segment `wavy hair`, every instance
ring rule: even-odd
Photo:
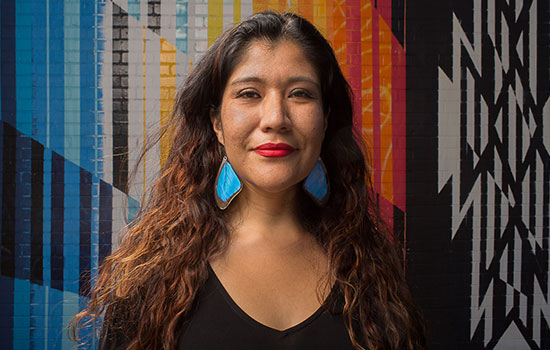
[[[328,117],[328,125],[321,152],[331,184],[331,196],[326,207],[317,207],[303,192],[298,199],[299,216],[305,218],[304,226],[317,240],[326,252],[330,263],[329,274],[338,286],[344,301],[341,312],[352,343],[356,349],[423,349],[426,345],[424,323],[413,301],[404,277],[399,242],[393,240],[380,218],[370,182],[370,174],[362,139],[354,132],[353,121],[352,92],[340,69],[331,46],[310,22],[294,14],[282,14],[268,11],[255,14],[224,33],[209,49],[187,78],[178,95],[171,123],[173,139],[172,149],[138,216],[126,232],[120,247],[103,262],[87,308],[74,317],[70,326],[71,336],[76,339],[79,328],[103,315],[103,329],[110,328],[125,335],[121,343],[127,349],[176,349],[180,329],[190,313],[198,291],[208,276],[207,261],[229,245],[229,231],[221,211],[217,208],[213,192],[217,170],[224,154],[210,122],[210,112],[218,108],[229,76],[252,43],[260,41],[275,45],[282,40],[289,40],[299,45],[314,66],[321,82],[323,108]]]

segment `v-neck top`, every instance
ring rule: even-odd
[[[228,293],[208,263],[209,275],[205,283],[199,291],[193,308],[190,315],[184,323],[180,335],[178,345],[178,350],[190,350],[197,349],[204,350],[237,349],[241,350],[252,349],[272,350],[311,349],[321,350],[328,349],[349,350],[353,349],[341,312],[343,304],[338,290],[335,285],[321,307],[305,320],[285,330],[278,330],[265,325],[255,320],[238,306]],[[330,299],[337,302],[329,303]]]

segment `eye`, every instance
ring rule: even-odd
[[[289,97],[306,98],[310,99],[313,98],[313,94],[308,91],[304,89],[296,89],[292,91],[291,92],[289,96]]]
[[[243,90],[237,93],[237,98],[241,98],[250,99],[259,98],[261,97],[259,93],[253,90],[249,90],[251,89],[247,90]]]

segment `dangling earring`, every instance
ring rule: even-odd
[[[316,204],[320,206],[324,205],[327,201],[330,193],[330,188],[328,180],[327,173],[325,166],[320,157],[314,167],[308,176],[303,183],[303,187],[306,193],[313,199]]]
[[[215,189],[215,196],[218,207],[223,210],[227,208],[232,200],[239,194],[242,189],[242,184],[237,175],[228,161],[226,156],[224,156],[217,175]]]

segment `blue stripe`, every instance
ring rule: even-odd
[[[47,77],[46,54],[47,50],[46,31],[46,6],[45,2],[33,2],[32,22],[32,55],[33,65],[32,80],[33,90],[32,108],[33,114],[33,137],[45,146],[47,143],[47,110],[45,107],[47,104]]]
[[[64,217],[63,240],[63,258],[64,262],[63,277],[63,290],[78,294],[79,278],[79,256],[80,250],[79,243],[80,231],[79,233],[80,221],[80,168],[73,163],[66,160],[64,170]]]
[[[43,186],[43,285],[47,286],[51,286],[51,231],[52,223],[51,219],[52,215],[51,198],[52,190],[52,154],[50,150],[46,149],[44,151],[44,167],[43,171],[44,175]]]
[[[48,349],[61,349],[63,333],[67,333],[63,326],[63,291],[51,288],[47,288],[47,297],[48,299],[47,304],[48,310],[47,323],[47,339]]]
[[[50,1],[49,18],[49,83],[50,81],[49,89],[50,123],[49,127],[50,133],[50,148],[62,156],[64,153],[64,138],[65,134],[64,113],[64,101],[65,97],[64,90],[64,42],[63,1]]]
[[[14,349],[13,342],[13,313],[14,283],[14,279],[0,275],[0,295],[2,295],[2,304],[0,308],[0,320],[2,320],[2,327],[0,327],[0,336],[2,347],[6,349]]]
[[[140,19],[140,0],[128,0],[128,14],[134,17],[139,21]]]
[[[1,30],[2,36],[0,42],[2,54],[0,67],[1,99],[1,116],[2,120],[15,127],[16,125],[16,100],[15,87],[16,81],[15,70],[16,72],[15,61],[15,0],[2,0],[0,4]]]
[[[95,127],[96,123],[94,107],[95,105],[95,78],[94,74],[95,68],[94,41],[95,33],[94,24],[95,18],[94,14],[95,10],[94,1],[89,0],[80,2],[80,105],[80,160],[80,166],[90,172],[95,174],[95,168],[94,163],[97,158],[95,154]]]
[[[16,2],[16,90],[17,119],[16,124],[18,130],[28,136],[32,135],[32,3],[28,0],[20,0]]]
[[[14,281],[14,293],[13,316],[14,320],[13,329],[13,348],[18,350],[21,349],[30,349],[30,343],[29,339],[30,325],[30,280],[15,278]]]
[[[63,17],[64,23],[64,34],[65,38],[64,43],[64,55],[65,97],[64,101],[65,105],[65,113],[64,154],[65,158],[80,166],[80,79],[80,5],[78,0],[64,0],[64,13]]]
[[[188,0],[176,0],[176,48],[185,53],[189,52],[188,51]]]
[[[46,303],[44,286],[32,283],[31,286],[31,309],[30,338],[30,349],[44,349],[45,331],[45,317]]]

